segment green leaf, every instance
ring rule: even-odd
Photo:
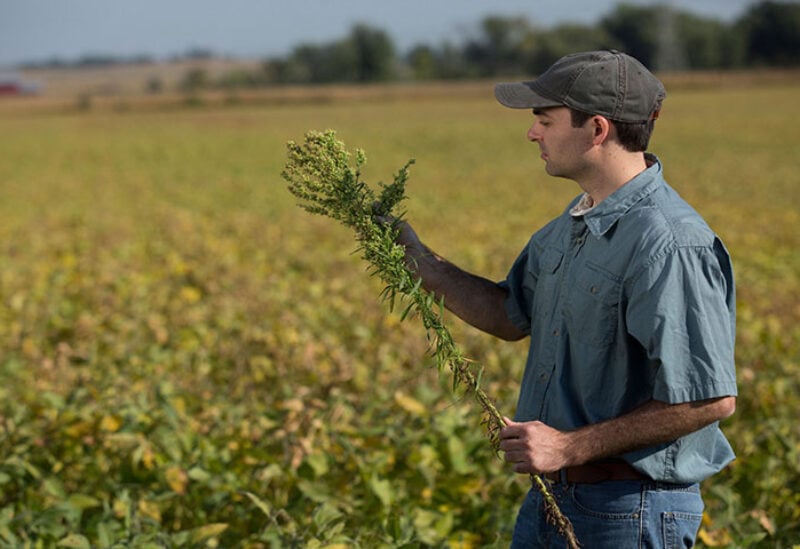
[[[230,526],[226,523],[211,523],[192,530],[190,533],[189,538],[190,543],[196,544],[218,536],[224,532]]]
[[[413,524],[419,539],[423,542],[430,545],[436,545],[445,537],[440,533],[444,530],[446,525],[441,524],[442,516],[438,513],[434,511],[423,509],[416,509],[414,512]]]
[[[448,453],[450,460],[450,464],[457,474],[467,474],[473,469],[466,458],[466,451],[464,445],[458,436],[452,435],[447,440]]]
[[[199,467],[193,467],[187,471],[187,476],[192,480],[200,482],[206,482],[213,478],[211,474]]]
[[[328,455],[317,451],[317,453],[313,453],[306,457],[306,461],[312,468],[316,477],[322,477],[329,472]]]
[[[63,484],[59,478],[53,477],[48,477],[43,480],[42,484],[47,493],[60,499],[64,498],[66,495],[65,490]]]
[[[374,474],[369,481],[370,490],[378,497],[384,507],[390,507],[393,499],[393,492],[391,483],[387,480],[381,479]]]
[[[318,503],[323,503],[327,501],[331,498],[331,494],[322,486],[319,483],[305,480],[299,480],[297,484],[298,489],[308,498]]]
[[[343,516],[336,506],[328,502],[326,502],[319,506],[315,512],[313,517],[313,521],[320,531],[328,529],[332,523],[338,520]]]
[[[265,516],[270,517],[272,516],[272,508],[270,504],[251,492],[243,492],[262,512]]]
[[[71,494],[67,499],[68,504],[78,509],[83,510],[101,506],[102,502],[98,499],[92,496],[84,494]]]
[[[400,316],[400,321],[405,321],[408,316],[414,309],[416,304],[414,302],[410,302],[406,307]]]
[[[5,465],[15,467],[21,469],[25,471],[29,474],[35,479],[40,479],[42,475],[38,469],[32,464],[26,460],[20,458],[16,456],[12,456],[5,460]]]
[[[91,545],[89,541],[85,536],[77,534],[70,534],[60,540],[57,545],[59,547],[65,547],[77,549],[91,549]]]

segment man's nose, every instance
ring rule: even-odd
[[[536,130],[536,124],[532,124],[528,130],[527,135],[527,139],[532,142],[537,142],[540,138],[540,136]]]

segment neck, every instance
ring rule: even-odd
[[[577,182],[583,190],[589,194],[596,206],[648,167],[643,152],[631,153],[626,151],[608,156],[596,164],[595,168],[583,178]]]

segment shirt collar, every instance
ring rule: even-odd
[[[590,231],[596,236],[603,236],[631,207],[650,194],[663,182],[662,167],[658,158],[646,152],[646,157],[649,167],[618,189],[612,194],[585,214],[584,220]]]

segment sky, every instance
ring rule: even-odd
[[[221,55],[262,59],[287,54],[299,43],[323,44],[345,37],[355,23],[364,23],[387,31],[400,53],[419,43],[437,46],[449,41],[457,45],[470,33],[476,33],[478,23],[487,15],[524,16],[533,24],[549,27],[566,22],[594,24],[614,9],[619,0],[229,0],[18,0],[0,0],[0,67],[59,58],[66,61],[76,60],[85,55],[110,55],[118,57],[145,55],[158,59],[184,54],[193,49],[205,49]],[[756,0],[661,0],[674,7],[727,22],[739,17]],[[654,0],[626,0],[627,4],[652,5]]]

